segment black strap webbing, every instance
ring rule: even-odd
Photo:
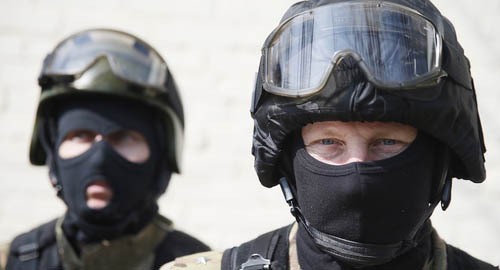
[[[30,270],[43,269],[45,270],[60,269],[60,267],[55,236],[55,229],[56,219],[37,228],[36,228],[29,232],[16,237],[12,243],[6,269],[13,270],[21,269],[24,270]]]
[[[288,238],[292,225],[289,225],[263,235],[262,235],[255,239],[238,246],[224,251],[222,259],[222,270],[262,270],[266,269],[279,270],[283,270],[287,269],[288,261]]]
[[[26,237],[29,242],[18,247],[17,251],[18,259],[23,266],[22,269],[30,269],[37,270],[37,262],[38,262],[37,258],[40,256],[39,251],[38,237],[35,231],[31,231]]]

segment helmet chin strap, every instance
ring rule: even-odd
[[[449,206],[451,201],[452,179],[452,178],[448,176],[446,176],[446,177],[443,188],[441,198],[441,207],[444,212]]]
[[[55,145],[56,127],[56,125],[48,114],[44,116],[47,120],[46,126],[40,126],[39,128],[40,140],[41,144],[44,149],[46,153],[46,163],[49,168],[49,179],[52,186],[56,192],[57,196],[62,199],[62,186],[58,179],[55,163],[55,159],[54,155],[57,155],[57,151]]]
[[[324,251],[333,256],[356,267],[363,267],[383,264],[388,262],[412,248],[416,246],[422,236],[419,232],[423,225],[431,215],[439,200],[429,204],[428,210],[411,233],[408,239],[399,242],[387,244],[370,244],[357,242],[345,239],[322,232],[310,225],[303,215],[297,202],[293,191],[285,177],[282,177],[279,182],[282,191],[286,201],[290,208],[291,213],[299,223],[303,225],[307,232],[313,239],[316,244]]]
[[[439,157],[436,166],[436,174],[435,179],[437,179],[435,186],[433,188],[434,196],[430,199],[431,203],[442,201],[441,202],[441,207],[444,212],[449,206],[451,201],[452,178],[449,172],[450,156],[451,158],[450,149],[445,145],[441,143],[436,152],[437,152]]]

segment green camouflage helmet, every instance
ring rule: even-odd
[[[178,93],[176,84],[164,60],[159,53],[144,41],[128,33],[109,29],[90,29],[76,33],[61,41],[45,59],[38,81],[41,88],[41,93],[30,148],[30,160],[33,165],[46,165],[48,155],[42,144],[41,138],[47,134],[47,127],[54,123],[52,112],[60,103],[70,99],[86,96],[95,97],[106,97],[126,99],[142,103],[155,109],[161,119],[161,127],[164,131],[168,167],[175,172],[180,172],[180,161],[183,143],[184,119],[182,103]]]

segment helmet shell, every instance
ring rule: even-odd
[[[157,112],[161,122],[159,126],[164,130],[168,168],[173,171],[179,172],[184,133],[184,118],[182,102],[174,78],[167,67],[164,84],[160,86],[142,85],[118,76],[112,72],[110,64],[106,59],[102,58],[76,76],[75,78],[66,82],[53,80],[51,76],[43,73],[44,67],[39,78],[39,83],[41,90],[31,141],[29,157],[32,165],[45,165],[47,161],[47,153],[42,144],[42,136],[46,136],[46,127],[54,123],[54,114],[60,104],[84,97],[101,98],[114,98],[125,99],[141,103],[150,107]],[[109,29],[90,29],[75,34],[62,41],[61,43],[75,36],[94,31],[115,32],[133,37],[142,43],[148,44],[138,38],[127,33]]]
[[[435,86],[410,90],[386,91],[376,88],[365,80],[361,75],[355,72],[350,73],[334,71],[322,91],[315,95],[302,98],[276,96],[265,91],[262,85],[262,59],[255,86],[251,110],[254,121],[254,128],[252,152],[255,158],[254,166],[260,181],[266,187],[277,186],[280,176],[287,176],[287,167],[282,160],[287,148],[287,140],[292,132],[299,130],[306,124],[321,121],[373,121],[396,122],[410,125],[434,137],[451,149],[452,156],[449,166],[449,173],[451,177],[466,179],[476,182],[482,182],[485,178],[484,155],[486,151],[477,106],[475,90],[470,72],[470,64],[457,40],[453,25],[428,1],[390,0],[418,11],[435,24],[443,38],[443,57],[442,68],[449,74]],[[315,7],[343,1],[333,0],[302,1],[289,8],[282,20]],[[334,75],[336,80],[330,80]]]

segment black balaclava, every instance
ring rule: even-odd
[[[423,263],[428,259],[427,252],[420,249],[430,247],[422,241],[429,241],[429,225],[424,223],[430,215],[434,206],[430,204],[433,194],[433,176],[436,156],[437,142],[420,131],[414,142],[401,153],[388,159],[366,162],[356,162],[338,166],[320,162],[308,154],[303,144],[302,136],[296,136],[295,151],[292,151],[293,168],[298,203],[305,221],[299,227],[297,241],[299,260],[303,269],[340,269],[362,268],[377,265],[383,265],[401,255],[410,257]],[[384,245],[389,246],[396,243],[403,243],[395,246],[394,252],[375,254],[380,251],[375,247],[369,256],[363,257],[370,248],[364,249],[370,245]],[[340,253],[331,249],[328,243],[329,239],[335,239],[334,243],[347,243],[347,251]],[[306,259],[314,253],[322,258],[323,268],[319,264],[307,265],[311,260]],[[420,260],[409,254],[425,254]],[[316,245],[314,250],[310,244],[313,240]],[[355,243],[363,243],[363,247]],[[320,249],[322,254],[316,254]],[[411,264],[419,269],[417,264]],[[334,264],[339,268],[333,268]],[[408,267],[403,269],[413,269]]]
[[[60,194],[68,209],[63,225],[63,230],[73,244],[95,242],[105,239],[109,240],[127,234],[135,234],[152,220],[158,209],[156,201],[170,179],[170,173],[166,167],[162,152],[162,147],[157,128],[154,111],[139,104],[118,100],[99,100],[72,101],[62,106],[58,115],[55,149],[52,155],[51,170],[62,189]],[[127,160],[115,151],[105,139],[94,143],[90,149],[78,156],[63,160],[57,153],[58,148],[67,134],[72,131],[81,129],[94,131],[104,136],[120,130],[133,130],[138,132],[146,138],[150,152],[148,159],[142,163],[134,163]],[[92,209],[86,206],[86,187],[93,181],[98,179],[106,181],[113,191],[113,195],[108,205],[101,209]]]

